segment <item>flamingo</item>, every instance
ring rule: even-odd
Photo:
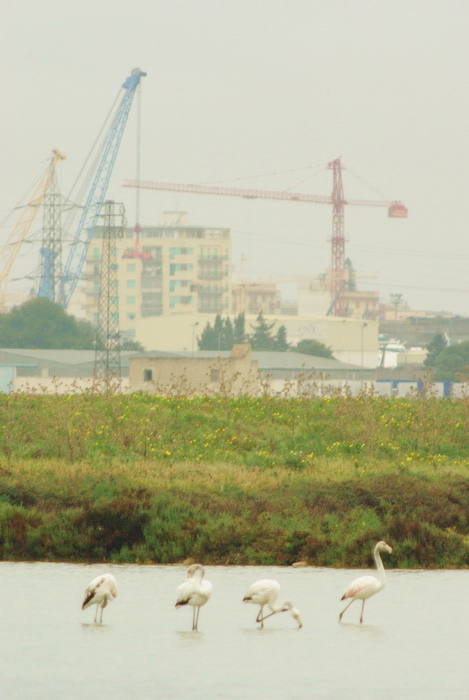
[[[260,609],[256,621],[261,623],[261,628],[263,628],[265,619],[277,613],[289,610],[292,616],[297,622],[299,628],[303,627],[299,611],[293,605],[290,601],[286,600],[279,604],[275,604],[280,592],[280,586],[277,581],[269,579],[263,579],[256,582],[251,586],[242,601],[259,605]],[[271,611],[267,616],[263,616],[263,608],[267,604]]]
[[[86,590],[82,606],[82,611],[92,605],[96,605],[96,612],[94,622],[97,623],[98,607],[101,606],[100,624],[102,622],[103,614],[103,610],[118,594],[118,590],[116,581],[113,575],[109,573],[105,573],[93,579],[90,583]]]
[[[392,548],[385,541],[379,541],[375,546],[373,554],[376,563],[378,574],[378,579],[373,576],[363,576],[356,579],[350,583],[341,599],[352,598],[352,599],[340,614],[339,621],[340,622],[344,613],[355,600],[362,600],[362,605],[360,619],[361,624],[363,620],[364,605],[366,600],[384,588],[386,581],[386,577],[384,567],[380,556],[380,552],[384,552],[392,553]]]
[[[175,607],[178,608],[187,605],[193,606],[193,612],[192,631],[198,631],[198,620],[201,607],[207,603],[212,593],[212,585],[208,580],[204,579],[205,573],[204,567],[199,564],[193,564],[187,569],[188,580],[178,587],[178,597]]]

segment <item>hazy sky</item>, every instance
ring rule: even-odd
[[[141,178],[169,182],[208,183],[331,194],[332,177],[323,165],[339,156],[347,167],[385,196],[368,189],[348,172],[343,172],[346,198],[402,200],[409,208],[408,220],[388,219],[386,209],[346,207],[346,251],[360,277],[362,290],[379,289],[383,300],[400,292],[414,309],[446,310],[469,316],[468,244],[469,136],[468,48],[469,12],[467,2],[435,0],[353,0],[262,0],[141,0],[136,4],[121,0],[82,0],[76,3],[53,0],[22,0],[2,4],[0,58],[3,99],[1,116],[2,142],[0,217],[2,223],[42,171],[55,146],[68,156],[59,169],[62,192],[67,195],[125,78],[136,65],[149,74],[142,82]],[[260,201],[148,191],[141,194],[141,224],[158,224],[165,210],[181,209],[189,213],[190,223],[232,228],[234,271],[245,254],[245,275],[320,274],[330,263],[331,209],[328,205]],[[135,222],[135,191],[122,188],[123,179],[136,177],[136,111],[134,103],[107,196],[125,203],[130,224]],[[6,240],[17,213],[0,227],[0,243]],[[26,274],[32,266],[25,250],[18,263]],[[285,175],[255,177],[280,172]]]

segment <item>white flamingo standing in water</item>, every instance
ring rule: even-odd
[[[279,604],[275,604],[280,592],[280,586],[277,581],[269,579],[263,579],[254,583],[243,598],[243,602],[253,603],[261,607],[255,622],[260,622],[262,629],[264,620],[277,613],[289,610],[292,616],[297,622],[299,628],[303,627],[299,611],[293,605],[290,601],[286,600]],[[263,616],[263,609],[266,604],[272,611],[267,615]]]
[[[178,608],[187,605],[193,606],[193,612],[192,631],[198,631],[198,620],[200,612],[200,608],[208,602],[212,593],[212,585],[208,580],[204,579],[205,573],[204,567],[199,564],[194,564],[187,569],[188,580],[178,587],[178,596],[175,608]]]
[[[101,607],[100,622],[102,622],[103,614],[103,610],[118,594],[118,590],[116,581],[113,575],[108,573],[99,576],[92,580],[86,590],[82,606],[82,611],[92,605],[97,605],[94,622],[97,623],[98,608]]]
[[[378,579],[373,576],[363,576],[356,579],[350,583],[341,599],[353,598],[339,615],[339,623],[344,613],[355,600],[362,600],[360,623],[363,623],[363,616],[365,601],[369,598],[377,593],[384,588],[386,581],[386,577],[384,567],[381,559],[380,552],[385,552],[392,553],[392,548],[385,541],[379,541],[376,545],[373,553],[377,568],[378,574]]]

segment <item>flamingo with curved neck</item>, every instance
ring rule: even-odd
[[[200,608],[207,603],[212,593],[212,584],[204,578],[205,574],[204,566],[197,564],[192,564],[187,571],[188,580],[179,586],[177,590],[178,596],[175,608],[189,605],[193,607],[192,631],[198,631],[198,620],[200,612]]]
[[[356,579],[350,583],[341,599],[353,598],[339,615],[339,623],[344,613],[355,600],[362,600],[360,623],[363,622],[364,605],[366,600],[380,591],[384,588],[386,581],[386,576],[384,567],[381,559],[380,552],[385,552],[392,553],[392,549],[385,541],[379,541],[375,546],[373,554],[378,572],[378,578],[371,576],[363,576]]]
[[[242,601],[260,605],[260,610],[255,621],[260,623],[262,629],[264,625],[264,620],[273,615],[280,612],[284,612],[289,610],[292,616],[297,622],[299,628],[303,627],[299,611],[293,605],[291,601],[287,600],[277,604],[276,601],[280,592],[280,586],[277,581],[269,579],[263,579],[256,582],[251,586]],[[267,605],[272,612],[264,616],[263,611],[265,605]]]

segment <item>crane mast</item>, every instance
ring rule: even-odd
[[[331,265],[331,298],[333,302],[333,310],[336,316],[342,316],[344,309],[344,300],[341,292],[344,287],[345,273],[345,246],[344,223],[344,195],[341,165],[340,159],[336,159],[328,164],[328,168],[333,170],[332,211]]]
[[[8,238],[6,243],[0,252],[0,310],[5,306],[9,277],[10,272],[17,257],[21,247],[42,204],[47,193],[54,184],[56,176],[56,170],[58,162],[66,158],[58,149],[52,149],[53,156],[48,166],[36,187],[30,200],[23,210],[18,221],[12,230]]]
[[[86,199],[84,207],[75,233],[71,245],[70,250],[60,283],[60,302],[65,309],[67,307],[78,283],[85,262],[87,251],[105,199],[108,186],[134,96],[141,79],[147,74],[136,67],[121,86],[125,91],[110,128],[108,136],[105,141],[97,170]]]
[[[56,172],[43,199],[43,230],[42,245],[40,250],[41,258],[41,273],[37,296],[48,298],[51,302],[56,302],[57,286],[61,272],[62,240],[62,214],[63,202],[58,185],[56,174]]]

